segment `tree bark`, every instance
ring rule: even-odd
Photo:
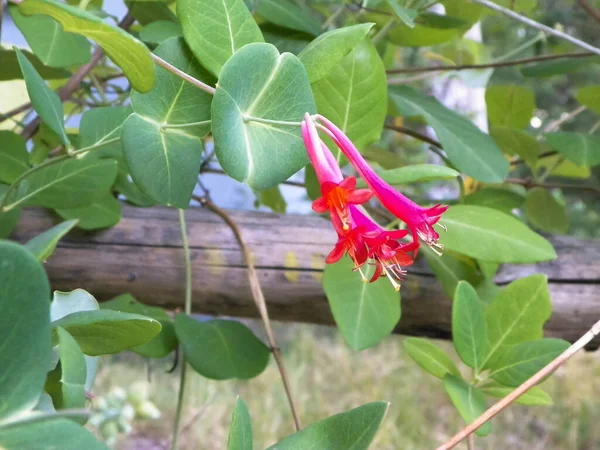
[[[175,309],[183,307],[184,289],[184,262],[176,210],[163,208],[142,209],[123,205],[123,219],[116,227],[100,232],[73,231],[63,238],[45,266],[54,289],[67,291],[82,287],[102,301],[123,293],[130,293],[146,304]],[[268,305],[270,316],[275,320],[333,324],[333,318],[321,286],[324,259],[336,240],[336,235],[326,221],[314,216],[295,216],[243,211],[230,211],[252,252]],[[513,280],[535,273],[547,274],[553,305],[553,315],[546,325],[546,336],[559,337],[574,342],[600,317],[600,241],[565,237],[552,237],[552,242],[559,256],[556,261],[532,265],[504,265],[496,277],[497,284],[504,285]],[[242,255],[231,231],[216,214],[197,208],[186,211],[193,268],[193,308],[196,313],[257,318],[258,313],[253,302]],[[417,264],[411,267],[402,288],[402,318],[396,330],[400,333],[449,339],[451,331],[451,301],[421,257]],[[22,243],[54,225],[60,220],[52,214],[40,209],[24,210],[14,238]]]

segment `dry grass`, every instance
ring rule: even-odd
[[[372,349],[357,353],[350,350],[332,328],[316,326],[279,324],[276,331],[280,338],[304,425],[371,401],[384,400],[391,402],[391,406],[373,445],[373,449],[425,450],[434,448],[462,426],[462,422],[448,400],[441,382],[422,371],[403,351],[400,337],[394,336]],[[561,369],[544,386],[555,400],[553,407],[528,407],[517,405],[510,408],[493,422],[494,430],[489,437],[476,439],[476,449],[589,450],[600,448],[600,427],[595,426],[600,420],[600,356],[596,353],[582,353]],[[292,421],[276,367],[272,362],[262,375],[250,381],[211,381],[194,374],[189,377],[184,425],[188,422],[181,443],[185,450],[226,450],[232,410],[237,394],[247,402],[252,418],[256,449],[263,449],[292,432]],[[178,375],[163,373],[169,362],[155,362],[152,372],[152,399],[162,411],[164,417],[155,421],[138,422],[134,425],[135,435],[165,444],[169,439],[176,398]],[[135,380],[145,377],[147,367],[141,358],[126,355],[105,361],[97,381],[98,393],[115,385],[125,387]],[[129,437],[122,440],[118,449],[138,449],[155,448]],[[441,344],[451,352],[451,343]]]

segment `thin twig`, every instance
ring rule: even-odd
[[[560,118],[550,123],[544,130],[545,133],[553,132],[560,128],[562,124],[571,120],[581,113],[587,109],[586,106],[581,105],[574,110],[566,114]]]
[[[542,31],[548,34],[565,40],[577,46],[595,54],[600,55],[600,49],[556,29],[549,27],[519,14],[507,8],[501,6],[489,0],[473,0],[473,2],[481,5],[501,13],[508,17],[525,24],[531,27]]]
[[[564,352],[508,395],[494,405],[486,411],[473,422],[466,427],[441,446],[436,450],[449,450],[455,447],[461,442],[483,425],[494,417],[529,390],[550,375],[576,353],[583,348],[598,335],[600,334],[600,320],[592,326],[590,330]]]
[[[588,0],[577,0],[577,3],[593,18],[598,22],[600,22],[600,10],[591,5]]]
[[[426,67],[413,67],[390,69],[386,71],[389,74],[421,73],[426,72],[453,71],[457,71],[475,69],[500,68],[529,64],[552,60],[568,58],[579,58],[592,56],[595,54],[591,52],[580,52],[578,53],[569,53],[550,55],[542,55],[534,57],[520,59],[509,61],[498,61],[489,63],[477,64],[450,65]]]
[[[595,186],[574,184],[562,183],[540,182],[529,180],[520,179],[514,178],[505,178],[505,183],[521,185],[527,188],[535,187],[552,188],[569,189],[573,189],[593,192],[600,193],[600,188]]]
[[[442,149],[441,143],[436,140],[416,131],[400,126],[394,126],[385,124],[384,128],[386,129],[395,131],[412,137],[416,139],[434,146],[438,148]]]
[[[151,54],[152,58],[155,62],[157,64],[175,75],[197,87],[210,94],[213,96],[216,90],[211,86],[197,79],[182,71],[176,67],[172,65],[155,54]]]
[[[249,249],[242,235],[240,228],[227,212],[220,208],[210,201],[203,197],[193,196],[200,204],[216,214],[230,227],[242,251],[248,270],[248,277],[253,297],[262,319],[268,342],[280,373],[286,394],[291,410],[296,430],[298,431],[302,428],[291,390],[289,378],[278,346],[273,332],[271,326],[265,299],[255,267],[253,263]]]

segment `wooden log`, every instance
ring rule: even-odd
[[[184,268],[177,210],[162,208],[142,209],[123,205],[123,220],[115,228],[93,233],[75,230],[62,239],[46,266],[53,288],[64,291],[82,287],[103,301],[128,291],[144,303],[170,308],[181,308],[184,296]],[[314,216],[283,216],[259,212],[230,211],[252,251],[272,319],[323,324],[333,324],[333,318],[321,287],[325,255],[329,252],[337,237],[326,221]],[[535,273],[544,273],[548,276],[553,305],[553,314],[546,326],[546,335],[575,341],[600,317],[600,265],[596,262],[600,252],[600,241],[555,236],[552,240],[559,256],[556,261],[532,265],[508,265],[501,268],[496,281],[503,285],[515,279]],[[232,232],[217,215],[205,210],[193,208],[186,212],[193,265],[193,308],[195,312],[216,315],[258,317],[250,292],[245,264]],[[443,338],[450,337],[451,301],[424,262],[420,262],[410,269],[402,288],[402,318],[396,331],[405,334]],[[23,242],[54,225],[59,219],[44,210],[33,209],[24,211],[13,239]],[[600,345],[598,338],[593,345]]]

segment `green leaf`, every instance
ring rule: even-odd
[[[380,139],[387,111],[387,85],[384,65],[375,48],[368,38],[357,45],[349,54],[342,58],[328,75],[313,85],[313,89],[318,111],[338,126],[354,143],[360,150],[367,145]],[[339,161],[343,155],[336,146],[333,151]]]
[[[0,239],[4,239],[8,237],[14,229],[19,221],[21,211],[19,208],[15,208],[7,212],[0,212]],[[6,186],[0,185],[0,201],[2,198],[6,190]]]
[[[566,211],[565,205],[561,204],[548,190],[540,187],[536,187],[528,191],[526,196],[524,210],[528,221],[536,227],[544,231],[556,234],[566,234],[569,228],[569,218]]]
[[[67,220],[73,219],[77,222],[76,227],[86,230],[94,230],[113,227],[121,221],[121,206],[119,200],[108,192],[106,195],[90,204],[81,207],[66,209],[55,209],[58,215]]]
[[[72,450],[109,450],[105,444],[97,440],[92,433],[73,421],[62,418],[43,421],[16,423],[8,427],[0,428],[0,447],[10,450],[49,449]]]
[[[484,188],[464,197],[463,202],[468,205],[473,205],[482,206],[498,210],[509,215],[514,209],[520,208],[524,201],[523,196],[511,190],[498,188]]]
[[[313,201],[322,196],[321,192],[320,184],[317,178],[316,173],[312,165],[307,165],[305,169],[305,182],[307,193],[308,198]]]
[[[148,196],[134,183],[130,182],[130,177],[128,171],[122,171],[118,176],[115,184],[115,188],[120,194],[124,196],[126,201],[136,206],[147,207],[155,205],[155,202]]]
[[[416,21],[418,23],[427,27],[438,29],[442,29],[469,28],[469,22],[457,17],[453,17],[449,15],[445,14],[440,14],[432,12],[426,11],[420,13]]]
[[[392,185],[401,185],[419,182],[426,182],[436,180],[443,180],[454,179],[461,174],[455,170],[445,166],[429,164],[415,164],[388,170],[378,172],[379,176],[388,183]]]
[[[173,22],[177,22],[177,17],[174,12],[170,9],[170,5],[164,1],[131,0],[125,0],[126,5],[129,7],[129,10],[133,17],[141,24],[145,26],[153,22],[164,20],[168,20]]]
[[[591,175],[591,171],[589,167],[583,167],[567,159],[565,160],[562,155],[556,154],[540,159],[536,164],[534,170],[535,173],[545,175],[549,170],[549,175],[556,176],[583,179],[588,179]]]
[[[494,209],[480,206],[462,205],[456,205],[449,208],[442,218],[442,223],[447,227],[448,231],[441,234],[440,241],[445,248],[484,261],[502,263],[529,263],[552,260],[557,257],[552,245],[545,239],[531,230],[517,219]]]
[[[307,33],[312,35],[317,36],[321,33],[321,27],[319,23],[315,21],[309,13],[290,0],[260,0],[257,4],[258,6],[257,13],[268,21],[279,26],[290,29]]]
[[[140,32],[139,36],[142,41],[154,44],[159,44],[171,38],[183,36],[183,31],[181,26],[179,23],[168,20],[159,20],[159,21],[148,23]]]
[[[138,186],[151,198],[158,203],[184,209],[188,207],[197,179],[201,162],[202,146],[202,139],[175,128],[164,128],[158,123],[134,113],[127,119],[123,125],[121,137],[126,160],[133,179]]]
[[[512,347],[523,342],[543,338],[543,326],[550,316],[552,309],[547,283],[547,279],[545,275],[538,274],[519,279],[509,284],[492,302],[486,310],[486,321],[488,333],[488,351],[486,357],[479,368],[495,370],[498,366],[498,362],[506,351]]]
[[[84,311],[72,313],[58,320],[52,322],[55,340],[56,327],[62,327],[72,335],[80,346],[82,351],[87,355],[94,356],[117,353],[145,343],[154,338],[162,330],[159,321],[140,315],[107,310],[99,310],[97,311]]]
[[[299,59],[290,53],[279,54],[276,48],[269,44],[256,43],[248,45],[235,53],[222,69],[212,105],[212,128],[216,156],[227,175],[256,189],[267,189],[285,180],[309,162],[301,136],[300,127],[247,121],[247,117],[270,120],[287,121],[302,121],[305,113],[315,114],[316,110],[307,74]]]
[[[58,327],[56,331],[58,336],[58,344],[61,372],[61,396],[60,403],[56,406],[59,408],[81,408],[85,407],[86,401],[85,391],[86,373],[86,362],[83,354],[75,339],[63,328]]]
[[[333,450],[351,449],[356,450],[367,450],[381,424],[389,406],[388,402],[373,402],[361,406],[347,412],[341,413],[315,423],[290,436],[268,448],[267,450],[304,450],[308,449]]]
[[[442,379],[449,373],[460,377],[460,372],[454,363],[447,354],[440,348],[427,339],[419,338],[405,338],[404,345],[410,357],[427,372],[436,377]]]
[[[16,50],[0,48],[0,66],[2,69],[0,72],[0,81],[4,81],[24,78],[18,62]],[[46,66],[41,62],[37,56],[26,50],[21,50],[21,53],[25,55],[42,78],[49,80],[62,79],[69,78],[70,74],[68,71],[61,69],[57,69]]]
[[[406,114],[414,116],[423,115],[429,124],[435,131],[448,157],[454,166],[465,174],[483,182],[496,183],[502,182],[508,173],[509,165],[499,148],[491,138],[476,127],[471,121],[449,109],[445,107],[435,99],[421,94],[409,87],[403,86],[397,86],[390,89],[390,97],[397,107]]]
[[[104,143],[120,136],[120,131],[124,121],[132,112],[131,106],[101,107],[86,110],[82,116],[79,129],[78,142],[80,148],[102,145],[102,148],[87,154],[87,158],[93,157],[98,158],[119,158],[123,155],[120,141],[109,144]]]
[[[34,108],[41,118],[60,138],[62,143],[66,145],[70,145],[64,126],[63,107],[58,95],[47,86],[42,77],[38,74],[33,66],[20,50],[15,47],[19,64],[21,68],[26,85],[29,97]]]
[[[264,37],[265,42],[274,45],[280,53],[288,52],[297,55],[310,43],[311,36],[302,32],[295,32],[281,28],[275,25],[264,23],[261,28],[262,33]]]
[[[29,240],[25,245],[25,246],[34,256],[38,261],[43,262],[50,257],[56,248],[59,240],[63,237],[77,224],[77,220],[70,220],[61,223]]]
[[[49,309],[48,300],[50,296],[48,279],[42,266],[23,246],[7,241],[0,241],[0,317],[0,340],[2,347],[0,354],[0,365],[2,372],[0,379],[0,423],[34,407],[42,392],[51,355]],[[0,446],[5,444],[0,434]]]
[[[159,66],[156,73],[156,80],[152,90],[146,93],[133,92],[131,96],[133,111],[147,120],[151,120],[162,125],[178,125],[173,130],[192,136],[203,137],[210,131],[210,124],[212,95],[198,88],[163,68]],[[215,84],[215,79],[202,67],[195,60],[193,54],[181,38],[173,38],[164,42],[155,49],[154,53],[172,65],[195,78],[210,84]],[[200,125],[192,125],[184,128],[180,126],[204,122]]]
[[[442,29],[429,27],[417,24],[412,28],[403,23],[388,31],[388,38],[390,42],[396,45],[404,47],[426,47],[444,43],[457,37],[464,32],[459,29]]]
[[[420,250],[426,258],[428,264],[442,285],[444,291],[449,297],[453,297],[458,284],[462,280],[468,281],[471,285],[478,286],[484,279],[477,270],[477,266],[473,260],[463,255],[458,255],[446,250],[441,256],[435,253],[427,246],[422,246]]]
[[[485,309],[474,288],[468,282],[460,281],[455,293],[452,311],[452,337],[455,348],[462,361],[468,366],[472,368],[478,368],[485,357],[487,340],[486,332]]]
[[[306,46],[300,53],[298,57],[305,67],[311,83],[315,83],[326,76],[339,64],[340,60],[355,48],[365,37],[374,24],[372,23],[364,23],[332,30],[321,35]]]
[[[284,197],[282,196],[279,185],[274,187],[267,189],[256,191],[257,198],[255,202],[255,206],[257,207],[261,204],[270,208],[274,212],[283,214],[286,212],[287,204]]]
[[[569,342],[559,339],[545,338],[526,342],[513,346],[502,354],[499,358],[489,376],[498,382],[506,386],[513,387],[517,387],[526,381],[562,353],[570,346]]]
[[[163,358],[173,351],[177,345],[177,339],[173,321],[171,317],[164,309],[145,305],[129,294],[123,294],[107,302],[102,303],[102,309],[112,310],[142,315],[159,321],[162,327],[160,333],[149,342],[133,348],[131,350],[145,357],[152,358]]]
[[[253,444],[251,420],[246,404],[239,396],[236,401],[235,409],[232,418],[231,428],[230,429],[227,450],[253,450]]]
[[[185,39],[198,61],[212,73],[218,75],[224,65],[234,53],[247,44],[264,41],[261,31],[242,0],[178,0],[177,5],[177,15],[181,22]]]
[[[600,63],[600,58],[596,56],[589,56],[591,57],[579,58],[567,58],[556,61],[549,61],[541,62],[521,68],[520,71],[523,76],[528,77],[542,78],[568,74],[585,68],[591,64],[596,64]]]
[[[23,173],[29,169],[28,159],[29,155],[26,148],[26,144],[24,138],[18,134],[8,131],[0,131],[0,182],[11,184]]]
[[[102,19],[82,9],[64,4],[54,0],[25,0],[18,5],[20,10],[24,15],[44,14],[52,17],[62,25],[65,31],[79,34],[96,42],[112,60],[115,64],[121,68],[134,88],[142,93],[150,90],[154,82],[154,65],[147,47],[124,30],[104,23]]]
[[[566,157],[580,166],[587,167],[591,167],[600,164],[600,137],[585,134],[570,132],[560,132],[545,135],[546,142],[550,147]]]
[[[217,380],[234,379],[247,379],[255,377],[264,371],[269,361],[270,355],[269,349],[254,335],[250,329],[240,322],[228,320],[214,320],[201,322],[184,314],[176,314],[175,319],[175,331],[189,363],[194,370],[204,377]]]
[[[117,171],[117,162],[113,160],[106,160],[70,159],[40,169],[29,176],[20,183],[18,188],[9,199],[10,207],[17,204],[36,205],[54,208],[72,208],[91,203],[95,200],[101,198],[111,187],[115,179]]]
[[[39,15],[28,17],[23,15],[16,5],[10,5],[9,10],[15,24],[23,34],[32,50],[45,65],[56,68],[81,65],[87,63],[91,58],[90,45],[85,37],[78,35],[64,32],[61,26],[53,19],[47,16]]]
[[[486,406],[485,399],[479,390],[478,390],[460,377],[449,374],[444,377],[444,387],[454,405],[463,419],[467,424],[471,423],[486,411]],[[491,431],[492,425],[488,421],[475,432],[479,436],[487,436]]]
[[[387,3],[393,11],[394,15],[410,28],[414,28],[415,24],[414,20],[420,13],[417,11],[398,4],[398,0],[387,0]]]
[[[522,130],[511,128],[494,126],[490,131],[490,135],[505,154],[513,156],[517,155],[523,159],[530,167],[534,166],[542,150],[542,144],[534,137]]]
[[[579,89],[575,96],[578,102],[585,106],[589,109],[597,114],[600,114],[600,86],[588,86],[581,89]]]
[[[532,91],[522,86],[506,85],[494,85],[486,89],[485,96],[488,118],[491,125],[495,126],[519,128],[524,128],[528,127],[535,108],[535,98]]]
[[[50,321],[56,321],[72,313],[82,311],[94,311],[99,309],[98,303],[94,297],[86,291],[82,289],[75,289],[74,291],[66,292],[54,291],[53,295],[53,299],[50,306]],[[91,390],[95,378],[98,361],[98,357],[84,355],[86,366],[86,372],[85,390]]]
[[[400,295],[388,280],[384,277],[373,283],[363,282],[359,273],[353,270],[354,266],[349,257],[345,257],[336,263],[327,265],[324,272],[323,286],[336,323],[347,344],[354,350],[361,350],[374,346],[390,334],[400,319],[401,312],[400,303]],[[364,268],[367,279],[371,278],[374,271],[374,265]]]
[[[534,405],[545,406],[552,405],[553,402],[549,394],[548,394],[538,386],[534,386],[524,394],[517,399],[515,403],[526,405]],[[499,398],[503,398],[510,394],[515,389],[503,386],[499,384],[495,384],[488,387],[479,388],[480,392],[486,395]]]

